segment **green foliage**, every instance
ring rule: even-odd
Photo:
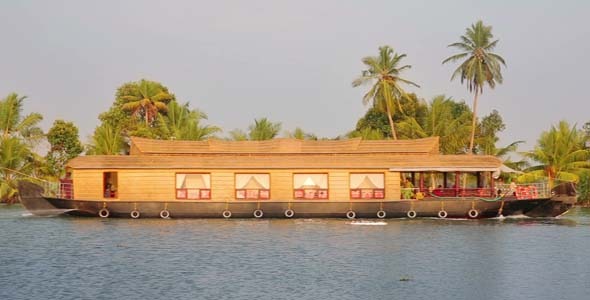
[[[485,26],[481,20],[480,20],[466,29],[465,35],[461,36],[461,41],[448,46],[458,49],[460,53],[454,55],[444,60],[443,64],[450,62],[463,61],[451,76],[451,80],[460,77],[461,83],[466,81],[468,90],[474,92],[472,124],[472,130],[468,153],[472,153],[474,144],[476,127],[477,105],[478,94],[483,93],[483,88],[486,83],[492,90],[498,83],[502,83],[501,65],[506,65],[504,59],[498,54],[491,52],[496,46],[499,40],[493,40],[492,26]]]
[[[199,110],[191,110],[188,102],[183,105],[180,105],[175,101],[168,103],[166,116],[160,116],[160,120],[158,122],[161,126],[160,130],[164,135],[170,139],[185,140],[202,140],[213,137],[217,133],[221,132],[220,128],[216,126],[206,125],[201,125],[201,121],[207,119],[207,115]]]
[[[497,134],[502,131],[506,128],[502,118],[497,110],[493,110],[490,114],[484,117],[478,127],[477,140],[477,145],[476,149],[480,152],[484,154],[490,155],[494,155],[497,150],[496,146],[495,146],[499,139]]]
[[[43,170],[43,165],[38,156],[33,153],[32,148],[39,141],[43,138],[43,132],[37,125],[42,120],[42,116],[38,113],[34,113],[24,116],[22,114],[25,97],[19,97],[16,93],[12,93],[0,101],[0,202],[6,202],[11,203],[18,200],[17,181],[25,179],[37,175],[38,171]]]
[[[0,132],[2,132],[2,138],[15,137],[22,138],[28,145],[34,145],[43,138],[43,132],[38,125],[43,118],[40,114],[34,113],[24,116],[22,114],[25,96],[19,97],[17,93],[12,93],[0,101]]]
[[[389,46],[383,46],[379,48],[379,55],[375,57],[371,56],[363,58],[362,61],[368,69],[362,71],[362,75],[351,83],[354,88],[364,84],[372,84],[372,86],[362,99],[365,105],[372,102],[374,107],[381,111],[386,113],[390,126],[393,139],[397,139],[397,135],[395,130],[393,116],[397,110],[404,112],[400,101],[404,98],[409,98],[401,84],[407,84],[419,87],[418,85],[399,76],[402,71],[412,67],[409,65],[400,66],[401,60],[407,55],[395,53],[393,49]]]
[[[235,129],[229,132],[229,140],[239,141],[252,140],[269,140],[277,137],[281,129],[281,123],[278,122],[276,123],[270,121],[266,118],[262,118],[258,119],[255,119],[253,124],[248,127],[248,131],[247,133],[239,129]]]
[[[156,82],[143,79],[137,82],[126,83],[117,90],[117,102],[121,103],[121,108],[125,111],[131,112],[134,117],[141,120],[144,120],[146,127],[152,126],[159,113],[167,111],[167,104],[170,102],[175,100],[175,96],[168,91],[168,89],[161,84]]]
[[[244,130],[239,129],[235,129],[229,132],[230,137],[229,138],[230,140],[239,141],[243,141],[248,140],[248,134],[243,131]]]
[[[83,151],[83,147],[79,139],[78,128],[71,122],[66,122],[62,120],[56,120],[48,132],[47,139],[50,144],[50,149],[46,157],[48,166],[51,174],[55,176],[60,177],[65,172],[64,168],[66,163],[71,159],[78,156]]]
[[[380,111],[374,107],[371,107],[365,114],[363,117],[358,120],[355,130],[348,134],[349,138],[350,137],[364,136],[359,132],[364,131],[366,136],[370,131],[375,132],[370,134],[373,137],[380,136],[383,138],[387,136],[391,136],[391,128],[389,125],[387,116],[384,112]]]
[[[509,154],[517,152],[518,146],[525,141],[516,141],[506,146],[496,149],[493,155],[499,158],[503,161],[503,164],[512,169],[517,171],[521,171],[525,169],[529,166],[528,162],[524,159],[516,160],[518,161],[513,161]],[[515,174],[507,174],[503,173],[500,175],[504,180],[505,182],[509,182]]]
[[[287,136],[285,137],[303,140],[318,140],[318,137],[315,135],[314,134],[305,132],[304,130],[298,127],[292,132],[287,131],[285,135]]]
[[[275,138],[279,134],[281,127],[281,123],[274,123],[270,121],[266,118],[262,118],[260,119],[255,119],[253,124],[249,126],[249,131],[248,136],[250,140],[269,140]]]
[[[581,203],[590,204],[590,172],[582,172],[580,175],[579,179],[580,179],[577,185],[578,198],[578,202]]]
[[[567,121],[562,121],[556,126],[552,126],[549,131],[544,131],[541,135],[534,150],[522,153],[522,155],[538,164],[527,169],[525,174],[519,176],[518,180],[528,182],[548,178],[551,186],[554,180],[565,181],[578,182],[581,174],[590,168],[590,151],[584,148],[585,135],[583,131],[577,130],[575,126],[571,126]]]
[[[469,137],[471,112],[467,106],[462,102],[455,102],[452,98],[448,98],[443,95],[438,95],[429,104],[416,98],[414,101],[417,108],[415,113],[406,115],[404,119],[397,123],[399,129],[400,137],[407,139],[411,139],[438,136],[440,139],[440,149],[443,154],[453,154],[464,153]]]
[[[125,142],[123,135],[122,129],[111,124],[106,122],[96,128],[94,134],[90,143],[87,150],[86,154],[91,155],[118,155],[123,154],[129,151],[128,146]]]
[[[349,138],[357,138],[359,137],[364,140],[380,140],[385,139],[385,137],[382,131],[368,127],[366,127],[359,130],[355,130],[347,134],[348,139]]]
[[[179,104],[172,93],[160,83],[143,79],[137,82],[129,82],[124,84],[117,89],[115,101],[108,111],[99,115],[102,124],[97,127],[86,154],[123,154],[129,152],[128,140],[130,136],[135,136],[156,139],[202,140],[214,136],[222,130],[218,127],[209,125],[203,125],[202,121],[207,119],[206,114],[196,109],[190,109],[189,103]]]

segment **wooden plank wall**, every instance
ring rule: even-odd
[[[346,170],[277,170],[264,171],[258,170],[241,170],[235,171],[223,170],[116,170],[73,170],[72,174],[74,185],[74,198],[82,200],[97,200],[104,199],[103,182],[103,172],[118,172],[117,198],[123,200],[141,201],[168,200],[175,199],[175,187],[176,173],[211,173],[211,191],[212,199],[217,200],[230,201],[235,200],[235,174],[244,173],[269,173],[271,182],[271,199],[280,200],[293,200],[293,174],[300,173],[327,173],[329,180],[329,199],[333,201],[350,201],[349,189],[350,173],[379,173],[379,170],[354,169]],[[385,175],[385,199],[400,199],[400,174],[396,172],[390,172],[386,170],[381,170]]]

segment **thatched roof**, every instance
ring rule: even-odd
[[[119,156],[83,156],[72,159],[67,165],[74,169],[388,169],[392,171],[420,171],[424,170],[473,171],[496,171],[503,163],[495,156],[472,155],[403,155],[381,154],[308,154],[258,155],[210,154],[197,156],[143,155]]]
[[[157,140],[135,137],[131,137],[131,155],[190,155],[213,154],[316,154],[324,153],[337,154],[376,153],[417,154],[437,154],[439,150],[439,137],[411,140],[361,140],[360,138],[343,140],[324,140],[316,141],[292,139],[276,139],[261,141],[229,141],[213,139],[202,141]]]

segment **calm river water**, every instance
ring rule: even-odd
[[[514,219],[473,221],[463,220],[387,220],[383,226],[354,225],[343,219],[253,220],[193,219],[171,220],[149,219],[112,219],[30,216],[19,206],[0,206],[0,299],[590,299],[590,209],[576,209],[560,219]]]

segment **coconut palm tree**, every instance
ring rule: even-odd
[[[167,115],[164,117],[160,116],[161,119],[159,123],[162,127],[163,132],[167,133],[168,138],[180,140],[203,140],[212,137],[217,133],[222,132],[220,127],[208,125],[201,125],[201,121],[207,119],[207,115],[205,113],[198,110],[191,110],[188,103],[181,105],[175,101],[171,101],[167,107]]]
[[[167,111],[167,103],[174,100],[174,95],[169,93],[168,90],[159,83],[143,79],[140,82],[131,84],[124,89],[124,94],[119,97],[123,102],[122,108],[127,111],[131,111],[134,116],[144,119],[145,125],[149,127],[157,117],[158,113]]]
[[[124,136],[123,136],[121,128],[114,126],[109,123],[105,122],[96,128],[94,134],[90,143],[87,150],[86,154],[91,155],[116,155],[123,154],[127,149]]]
[[[352,87],[357,87],[363,84],[373,84],[367,93],[363,96],[363,105],[372,102],[374,106],[387,114],[392,134],[393,139],[397,139],[397,135],[395,129],[393,119],[393,115],[397,109],[402,110],[400,103],[400,99],[409,97],[400,84],[406,84],[419,87],[416,83],[400,77],[400,73],[405,70],[412,67],[409,65],[400,66],[401,60],[407,55],[395,53],[393,49],[389,46],[383,46],[379,48],[379,56],[371,56],[363,58],[362,62],[366,65],[367,69],[362,71],[361,76],[352,82]]]
[[[471,117],[471,112],[465,104],[455,102],[452,98],[441,95],[435,97],[427,106],[427,111],[424,118],[418,119],[408,116],[398,124],[400,135],[406,138],[420,138],[437,136],[440,137],[440,151],[445,154],[454,154],[463,153],[469,138],[469,120]]]
[[[28,146],[16,137],[4,137],[0,139],[0,202],[6,202],[11,203],[16,202],[18,195],[17,185],[18,181],[30,177],[34,170],[34,162],[33,155]]]
[[[281,123],[274,123],[270,121],[266,118],[262,118],[260,119],[255,119],[253,124],[249,126],[249,131],[248,136],[250,140],[267,140],[275,138],[279,134],[281,127]]]
[[[244,141],[248,140],[248,134],[243,131],[244,130],[239,129],[235,129],[229,132],[229,140],[238,141]]]
[[[285,134],[286,137],[291,138],[303,140],[318,140],[317,136],[311,133],[306,133],[302,128],[298,127],[296,127],[294,131],[290,132],[288,130]]]
[[[356,130],[349,132],[346,136],[349,138],[357,138],[359,137],[364,140],[380,140],[384,139],[384,136],[382,131],[368,127],[365,127],[360,130]]]
[[[539,164],[524,170],[527,172],[519,177],[519,181],[534,181],[540,178],[548,178],[550,187],[553,187],[553,180],[578,182],[581,172],[590,170],[590,151],[584,148],[585,134],[581,131],[576,129],[575,124],[573,127],[566,121],[562,121],[556,126],[552,126],[550,130],[542,133],[534,150],[521,154]]]
[[[39,141],[43,136],[43,132],[38,125],[43,118],[40,114],[34,113],[24,116],[22,114],[23,107],[26,96],[20,96],[16,93],[12,93],[0,101],[0,131],[3,138],[15,137],[22,138],[29,144]]]
[[[453,62],[463,60],[457,69],[452,73],[451,80],[460,77],[461,83],[466,82],[468,90],[474,93],[471,140],[469,144],[468,153],[473,153],[473,149],[475,136],[478,96],[483,92],[483,88],[486,84],[493,89],[497,83],[502,83],[501,65],[506,66],[505,60],[498,54],[491,52],[497,45],[499,40],[493,40],[492,26],[485,26],[481,20],[480,20],[466,29],[465,35],[461,36],[461,41],[449,45],[448,47],[453,47],[459,49],[460,53],[451,56],[445,59],[442,63]]]

